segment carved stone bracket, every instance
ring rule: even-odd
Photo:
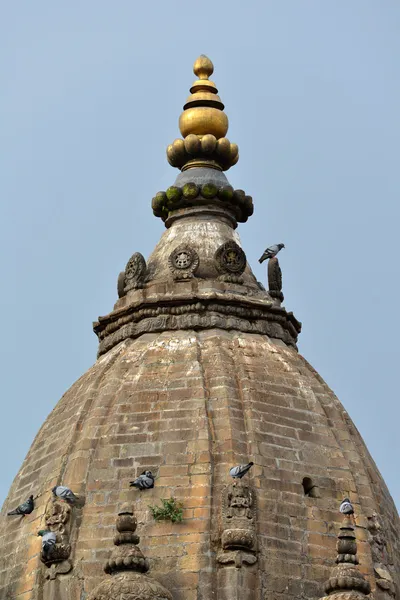
[[[233,241],[228,241],[220,246],[215,253],[215,259],[217,268],[220,273],[219,279],[223,281],[235,283],[243,283],[243,280],[240,276],[244,271],[246,267],[246,255],[240,246]]]
[[[245,564],[251,566],[257,562],[257,557],[253,554],[239,550],[235,550],[237,551],[221,552],[218,554],[217,559],[220,564],[227,564],[234,563],[236,568],[241,568]]]
[[[185,280],[193,277],[199,265],[199,257],[196,251],[188,245],[180,245],[171,253],[168,259],[168,263],[174,280]]]
[[[69,573],[72,569],[72,564],[69,560],[65,560],[58,563],[52,563],[48,569],[46,573],[46,579],[52,580],[56,579],[57,575]]]
[[[122,290],[122,284],[123,286],[124,294],[133,289],[139,289],[144,286],[147,269],[145,260],[142,254],[136,251],[130,258],[126,266],[123,281],[122,280],[121,273],[118,280],[118,291]]]
[[[217,559],[220,564],[234,563],[237,568],[241,568],[243,564],[252,565],[258,560],[255,554],[257,543],[255,528],[255,520],[256,516],[254,495],[250,487],[238,480],[227,486],[223,491],[222,508],[222,530],[221,539],[222,551],[218,554]]]
[[[72,564],[68,559],[71,553],[70,535],[71,525],[71,513],[72,509],[70,505],[63,501],[53,497],[48,503],[45,514],[45,519],[46,529],[56,534],[56,543],[49,556],[45,556],[41,552],[41,561],[50,569],[46,575],[47,578],[54,579],[57,574],[66,573],[72,569]]]

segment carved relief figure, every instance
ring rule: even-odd
[[[46,553],[42,551],[41,556],[42,561],[50,570],[47,576],[53,578],[59,573],[66,573],[73,567],[68,559],[71,553],[70,535],[71,523],[71,514],[72,508],[68,503],[64,502],[55,496],[48,504],[45,514],[45,522],[47,531],[55,533],[56,538],[56,542],[50,553]]]
[[[221,564],[234,563],[236,567],[241,568],[244,562],[249,565],[254,564],[257,559],[255,555],[256,545],[255,518],[255,499],[251,488],[240,481],[236,481],[226,487],[223,493],[222,512],[222,528],[221,543],[223,551],[219,553],[217,559]]]

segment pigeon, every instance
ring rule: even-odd
[[[354,509],[349,498],[345,497],[347,498],[344,498],[340,505],[340,512],[343,514],[347,515],[354,514]]]
[[[262,255],[259,260],[259,264],[266,260],[274,257],[279,253],[281,249],[285,247],[285,245],[281,243],[280,244],[276,244],[271,246],[266,249]]]
[[[56,486],[52,488],[52,492],[54,496],[66,501],[70,504],[74,504],[77,500],[77,498],[75,495],[68,487],[64,486]]]
[[[34,504],[33,495],[31,495],[28,500],[21,504],[15,509],[7,513],[9,516],[12,515],[20,515],[24,516],[31,513],[34,509]]]
[[[240,465],[232,467],[229,472],[232,478],[236,479],[237,478],[241,479],[250,469],[253,465],[255,463],[251,462],[247,463],[249,464],[244,465]]]
[[[153,488],[154,486],[154,479],[155,479],[151,471],[144,471],[140,476],[130,483],[130,486],[135,487],[136,487],[141,490]]]
[[[56,544],[56,534],[48,530],[40,530],[37,535],[42,537],[42,553],[45,558],[50,558]]]

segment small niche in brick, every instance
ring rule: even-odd
[[[318,487],[315,485],[310,477],[304,477],[302,482],[304,493],[304,495],[309,497],[316,498],[320,497]]]

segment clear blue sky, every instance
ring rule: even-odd
[[[232,185],[253,195],[256,215],[238,229],[249,261],[259,278],[265,280],[265,270],[256,261],[266,245],[282,241],[287,245],[281,256],[286,306],[303,322],[300,350],[338,395],[364,437],[399,507],[399,319],[395,305],[400,292],[399,275],[400,4],[395,1],[256,1],[146,2],[93,0],[60,2],[22,0],[3,4],[0,31],[1,94],[0,265],[2,284],[1,389],[0,454],[2,458],[0,502],[4,499],[37,430],[63,393],[96,359],[97,340],[90,327],[93,320],[111,310],[116,298],[116,277],[134,250],[149,256],[164,227],[152,214],[150,203],[154,193],[171,185],[178,173],[167,164],[164,148],[179,135],[177,121],[193,79],[192,63],[200,53],[207,53],[215,64],[214,77],[231,123],[228,137],[239,145],[241,160],[228,174]]]

